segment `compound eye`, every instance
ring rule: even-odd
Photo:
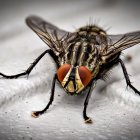
[[[62,82],[65,77],[69,71],[71,67],[71,65],[69,64],[65,64],[61,66],[57,71],[57,76],[59,81]]]
[[[88,85],[88,84],[90,81],[92,77],[92,73],[84,66],[80,66],[78,70],[79,70],[79,75],[82,82],[84,86]]]

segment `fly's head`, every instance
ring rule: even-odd
[[[59,81],[66,92],[72,95],[80,93],[89,83],[92,79],[92,74],[89,69],[84,66],[77,66],[75,67],[69,64],[65,64],[61,66],[57,71],[57,76]]]

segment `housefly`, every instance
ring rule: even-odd
[[[8,75],[1,73],[0,74],[2,77],[10,79],[17,78],[24,75],[29,75],[32,70],[41,59],[44,55],[48,53],[56,63],[57,70],[53,77],[51,91],[50,99],[48,104],[43,110],[39,111],[33,111],[32,114],[33,117],[37,117],[47,111],[47,110],[54,100],[55,86],[56,81],[58,81],[62,87],[68,94],[73,95],[78,95],[82,93],[86,89],[87,93],[84,105],[83,113],[83,117],[86,123],[90,123],[92,122],[91,118],[87,116],[86,111],[89,99],[92,92],[91,91],[96,84],[98,79],[104,79],[108,71],[116,65],[120,64],[122,68],[126,82],[129,87],[134,90],[134,92],[140,95],[140,93],[131,83],[125,66],[123,62],[120,58],[121,52],[126,49],[140,43],[140,31],[117,35],[109,35],[101,28],[96,25],[89,25],[82,27],[78,29],[74,32],[68,32],[61,29],[44,20],[39,17],[35,16],[29,16],[26,20],[27,25],[48,45],[50,49],[45,50],[29,67],[26,71],[18,74],[12,75]]]

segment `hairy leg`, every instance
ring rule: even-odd
[[[86,114],[86,109],[87,109],[88,103],[91,95],[91,90],[93,88],[93,84],[95,84],[93,80],[89,86],[89,90],[87,94],[86,98],[84,103],[83,117],[85,121],[85,123],[92,123],[92,121],[91,118],[87,116],[87,114]],[[94,86],[95,86],[95,85]]]
[[[55,85],[56,80],[57,78],[57,74],[55,74],[52,82],[51,93],[50,100],[46,107],[44,109],[40,111],[33,111],[31,115],[36,118],[37,117],[40,115],[44,114],[52,103],[54,99]]]
[[[129,75],[128,74],[125,66],[122,60],[120,58],[119,61],[121,65],[125,78],[127,84],[130,88],[134,90],[134,92],[140,95],[140,91],[137,90],[131,83],[130,78],[129,80]]]
[[[18,74],[12,75],[8,75],[1,73],[0,72],[0,76],[1,76],[8,79],[14,79],[20,77],[20,76],[29,75],[30,73],[36,65],[47,52],[48,54],[50,50],[45,50],[40,56],[36,58],[34,62],[32,63],[26,71]]]

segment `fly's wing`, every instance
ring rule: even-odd
[[[140,43],[140,31],[135,31],[137,32],[133,32],[120,35],[109,35],[108,37],[110,38],[111,42],[108,46],[106,50],[103,55],[103,56],[107,56],[108,57],[116,54],[124,50],[137,44]]]
[[[52,49],[56,55],[59,55],[62,51],[63,53],[63,45],[62,43],[66,36],[68,36],[69,32],[67,32],[63,30],[62,30],[48,22],[43,20],[42,18],[35,16],[30,16],[26,18],[26,22],[27,24],[39,37]]]

